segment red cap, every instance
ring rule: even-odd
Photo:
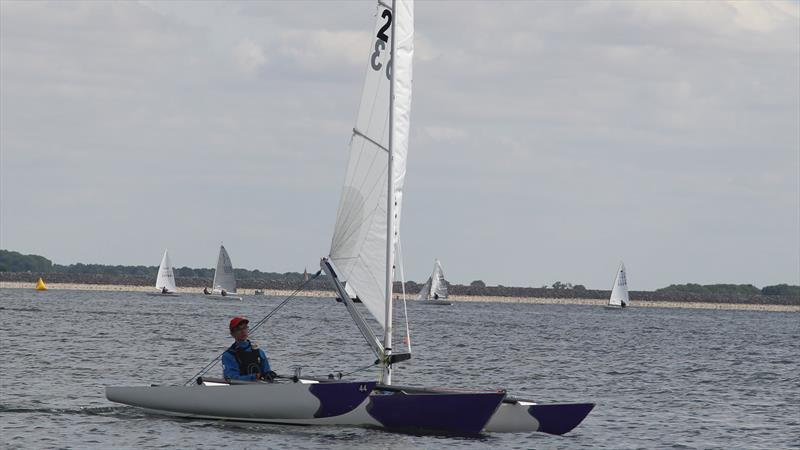
[[[242,317],[237,316],[230,320],[229,329],[232,331],[242,323],[246,324],[250,321]]]

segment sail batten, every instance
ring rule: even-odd
[[[350,143],[350,153],[329,255],[347,288],[354,292],[382,327],[386,327],[387,293],[393,281],[393,274],[387,275],[387,266],[392,267],[395,261],[387,261],[387,253],[396,247],[399,234],[399,221],[406,166],[410,117],[412,62],[413,54],[413,2],[409,0],[394,0],[395,11],[383,2],[378,2],[375,28],[367,60],[367,69],[358,112]],[[389,219],[394,230],[393,236],[389,242]],[[388,216],[390,199],[393,207],[392,220]],[[394,40],[394,56],[391,53]],[[390,156],[392,161],[390,174]]]

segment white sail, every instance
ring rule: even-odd
[[[172,267],[167,250],[165,250],[159,267],[158,274],[155,286],[157,289],[161,290],[165,288],[169,292],[175,292],[177,288],[176,287],[175,279]]]
[[[387,205],[390,193],[394,204],[392,245],[396,247],[399,234],[399,221],[407,157],[411,98],[413,43],[413,0],[395,0],[395,13],[383,3],[378,4],[377,20],[367,62],[367,71],[358,114],[350,145],[350,154],[338,210],[336,223],[330,251],[330,258],[339,270],[339,277],[359,298],[379,323],[385,327],[387,303],[386,299],[387,229]],[[393,192],[388,193],[389,142],[392,134],[392,166]],[[390,63],[392,21],[396,35],[394,62]],[[392,122],[390,124],[390,89],[394,94]],[[390,86],[393,77],[394,87]]]
[[[626,306],[629,304],[629,300],[626,271],[623,263],[621,263],[617,272],[609,301],[609,306]]]
[[[224,291],[227,293],[236,293],[236,283],[231,260],[225,248],[221,244],[220,248],[212,285],[214,293],[220,293]]]
[[[433,272],[431,276],[432,283],[431,281],[430,297],[436,299],[446,299],[448,295],[447,283],[444,277],[443,270],[440,261],[436,258]]]
[[[425,284],[421,289],[418,295],[417,299],[420,300],[428,300],[431,290],[431,279],[433,278],[429,278]]]

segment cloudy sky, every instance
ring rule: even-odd
[[[632,289],[653,289],[673,283],[800,283],[800,5],[797,1],[631,2],[448,2],[418,1],[411,137],[402,228],[406,278],[423,281],[439,257],[451,282],[539,286],[559,280],[609,290],[619,260],[625,260]],[[157,264],[166,246],[177,266],[212,267],[220,241],[225,243],[236,266],[267,271],[313,271],[329,246],[375,19],[374,2],[2,2],[0,10],[0,248],[44,255],[58,263]]]

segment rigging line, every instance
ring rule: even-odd
[[[320,276],[322,271],[320,268],[313,276],[306,280],[286,298],[282,302],[263,318],[257,322],[255,326],[250,330],[254,331],[264,323],[282,307],[286,304],[301,291],[302,291],[309,282]],[[214,366],[221,358],[227,349],[217,356],[196,374],[188,379],[183,385],[187,385],[204,374]]]
[[[376,361],[368,365],[359,368],[347,373],[341,374],[341,378],[351,375],[360,371],[362,371],[370,368],[380,363],[380,360],[376,360]]]

